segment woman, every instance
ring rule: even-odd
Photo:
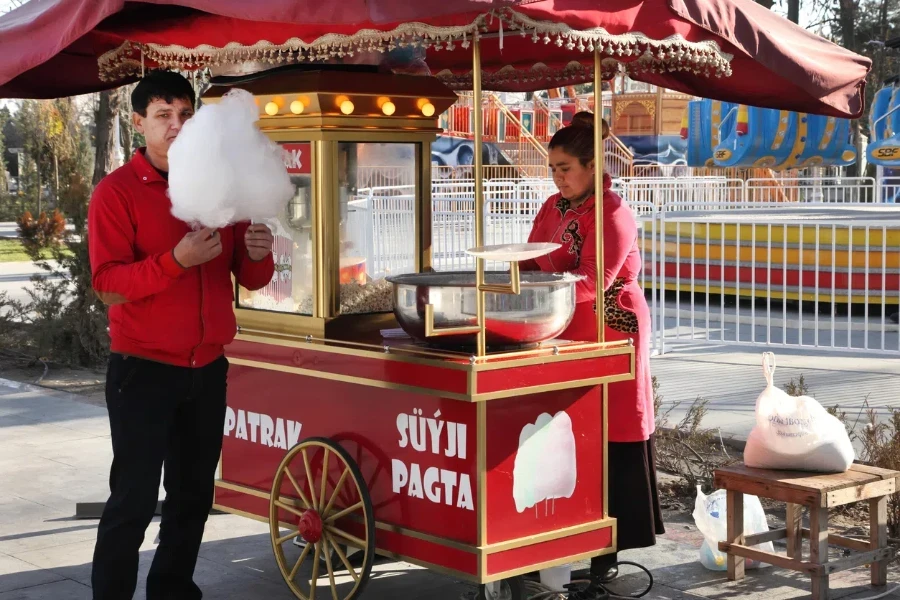
[[[637,244],[637,227],[630,208],[619,196],[610,191],[611,179],[603,174],[603,230],[605,341],[633,339],[636,353],[635,380],[609,384],[608,413],[608,458],[609,515],[618,518],[618,550],[653,546],[657,535],[664,533],[656,484],[654,440],[654,413],[649,361],[650,312],[637,278],[641,268],[641,258]],[[535,219],[528,242],[558,242],[562,247],[547,255],[521,264],[520,269],[570,273],[585,276],[576,286],[576,308],[572,323],[560,337],[567,340],[597,342],[596,311],[596,269],[593,114],[577,113],[571,125],[556,132],[549,145],[549,163],[558,192],[545,202]],[[597,583],[607,582],[617,575],[616,554],[591,559],[591,588],[569,596],[586,600],[604,597]],[[603,121],[603,138],[608,135],[608,126]]]

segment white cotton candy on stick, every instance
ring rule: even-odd
[[[256,128],[258,111],[251,94],[236,88],[224,95],[220,103],[202,106],[184,126],[169,150],[169,192],[174,216],[193,225],[218,228],[241,221],[263,221],[277,217],[296,191],[285,168],[282,149]]]

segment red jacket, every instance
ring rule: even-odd
[[[184,270],[174,259],[173,249],[191,228],[172,215],[167,182],[138,149],[130,162],[104,178],[95,189],[89,206],[88,227],[89,251],[94,290],[109,305],[111,351],[184,367],[201,367],[217,359],[236,334],[232,273],[246,289],[256,290],[270,283],[274,270],[272,254],[257,263],[249,258],[243,239],[248,223],[243,223],[220,229],[223,252],[208,263]]]

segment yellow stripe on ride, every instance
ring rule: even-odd
[[[795,129],[795,133],[793,146],[789,155],[776,169],[784,169],[793,167],[799,162],[799,158],[803,151],[808,140],[808,116],[804,113],[800,113],[796,115],[797,125]]]
[[[692,292],[699,294],[718,294],[734,296],[738,295],[743,298],[767,298],[775,300],[799,300],[824,303],[828,302],[862,304],[866,303],[867,299],[864,293],[860,291],[851,295],[844,293],[838,288],[832,297],[831,288],[820,288],[817,295],[814,288],[805,287],[802,293],[797,289],[785,291],[781,286],[773,285],[770,292],[765,286],[758,286],[756,290],[752,290],[749,285],[743,285],[739,288],[732,285],[706,285],[701,281],[695,281],[693,287],[683,279],[680,285],[670,280],[662,287],[669,291]],[[878,289],[876,294],[870,291],[868,298],[868,304],[877,304],[883,302]],[[710,320],[715,320],[716,304],[710,303]],[[780,317],[777,306],[773,306],[772,313],[773,317]],[[647,287],[652,289],[652,285],[648,282]],[[893,298],[888,296],[887,301]],[[765,314],[764,309],[761,314]]]
[[[710,238],[710,244],[718,244],[721,239],[732,242],[738,241],[752,243],[755,237],[756,244],[765,244],[771,242],[775,244],[794,244],[815,245],[817,237],[821,247],[825,245],[852,246],[862,250],[866,248],[881,251],[884,245],[888,251],[900,251],[900,224],[886,229],[882,227],[873,227],[868,230],[858,225],[851,230],[846,227],[838,227],[833,230],[831,226],[823,225],[816,229],[816,225],[805,225],[801,228],[798,224],[772,224],[770,230],[768,224],[750,223],[744,224],[690,223],[666,222],[664,228],[665,236],[678,236],[684,241],[690,241],[692,233],[696,242],[705,244],[705,239]]]

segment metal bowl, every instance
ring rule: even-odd
[[[519,346],[538,343],[555,338],[564,331],[571,321],[575,310],[575,285],[582,277],[565,274],[538,272],[521,272],[521,293],[517,295],[493,293],[485,293],[485,321],[486,345],[493,347]],[[434,329],[477,325],[475,275],[474,271],[406,274],[387,278],[393,285],[393,301],[394,313],[401,327],[413,338],[440,347],[469,347],[475,345],[476,335],[471,334],[425,337],[425,304],[434,305]],[[484,276],[487,284],[504,284],[509,282],[509,274],[505,272],[489,272]]]

